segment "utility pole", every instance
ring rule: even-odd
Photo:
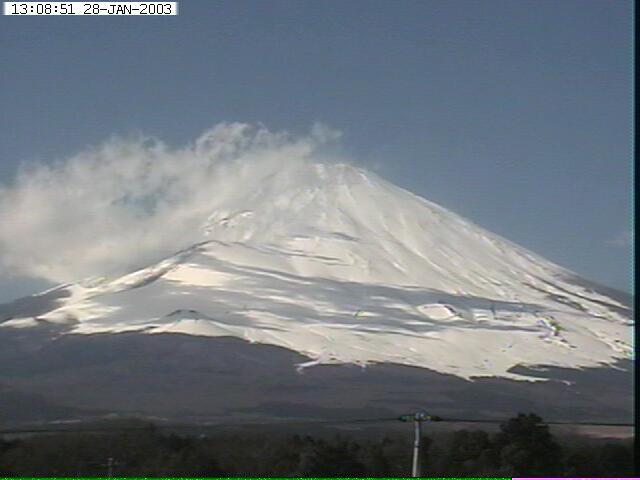
[[[99,464],[102,466],[107,468],[107,478],[113,478],[114,468],[115,467],[121,464],[120,463],[116,461],[114,457],[113,456],[109,456],[106,464]]]
[[[414,418],[414,439],[413,450],[412,473],[412,477],[420,477],[420,473],[419,456],[420,452],[421,430],[421,424],[417,414]]]
[[[398,420],[405,422],[414,422],[414,439],[413,446],[412,469],[412,477],[420,477],[420,453],[421,431],[421,423],[425,421],[438,421],[442,419],[440,417],[427,415],[423,412],[417,412],[415,413],[401,416]]]
[[[113,476],[113,470],[114,462],[114,458],[110,456],[108,459],[107,465],[108,471],[108,478],[112,478]]]

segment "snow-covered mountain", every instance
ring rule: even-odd
[[[96,278],[61,286],[42,295],[58,297],[51,306],[3,319],[2,328],[31,328],[46,322],[64,326],[69,335],[113,332],[176,333],[216,337],[233,337],[296,351],[312,360],[298,365],[299,370],[318,363],[389,363],[419,367],[467,378],[485,376],[528,378],[508,371],[517,365],[580,368],[611,364],[631,356],[632,318],[628,306],[589,285],[570,272],[514,244],[433,203],[393,185],[374,174],[343,164],[326,165],[301,162],[284,169],[267,170],[211,192],[211,202],[191,246],[157,263],[116,278]],[[168,220],[166,230],[174,228]]]

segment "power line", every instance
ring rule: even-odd
[[[76,428],[57,428],[45,427],[21,428],[0,430],[0,434],[41,433],[90,433],[126,431],[147,431],[155,429],[162,429],[166,430],[177,429],[196,429],[215,428],[268,426],[315,425],[328,425],[394,422],[398,420],[396,417],[386,417],[382,418],[337,419],[282,420],[278,421],[246,422],[197,423],[185,424],[150,424],[139,426],[106,426],[102,427],[98,426],[92,427],[91,426]]]
[[[2,429],[0,435],[20,434],[55,433],[95,433],[133,431],[166,430],[222,428],[269,426],[317,425],[349,425],[375,423],[395,422],[399,420],[412,422],[413,416],[403,416],[401,417],[361,418],[351,419],[313,419],[247,422],[194,423],[190,424],[151,424],[140,426],[91,426],[71,428],[36,427],[28,428]],[[432,416],[425,416],[424,421],[440,423],[463,423],[496,424],[504,423],[509,420],[459,418]],[[538,422],[543,425],[626,427],[635,427],[634,423],[606,422],[542,421]]]
[[[623,427],[633,427],[636,425],[632,423],[600,422],[583,422],[561,421],[547,421],[543,420],[538,423],[546,425],[556,425],[579,426],[600,426]],[[473,423],[496,424],[504,423],[506,420],[476,419],[452,418],[445,418],[447,419],[435,420],[431,420],[438,422],[442,421],[452,423]]]

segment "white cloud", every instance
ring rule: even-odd
[[[184,148],[170,148],[158,140],[150,138],[114,139],[59,162],[36,165],[23,169],[12,184],[0,188],[0,266],[13,274],[30,276],[57,282],[77,281],[87,276],[115,274],[142,266],[200,240],[202,223],[215,204],[216,192],[234,188],[234,182],[246,183],[300,162],[323,160],[320,150],[325,143],[336,139],[339,134],[321,125],[314,126],[309,135],[295,138],[285,132],[270,132],[266,128],[237,123],[218,124]]]

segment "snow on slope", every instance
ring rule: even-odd
[[[232,336],[298,351],[314,359],[307,364],[388,362],[427,368],[464,377],[491,376],[522,378],[507,371],[516,364],[583,368],[631,357],[631,319],[622,313],[627,307],[612,299],[569,281],[572,273],[370,173],[350,166],[300,163],[235,182],[211,194],[211,214],[203,221],[200,242],[164,261],[116,279],[94,279],[69,286],[70,296],[63,299],[59,307],[37,318],[12,319],[2,326],[29,326],[42,321],[67,324],[71,333],[142,331],[149,333],[174,332],[210,336]]]

